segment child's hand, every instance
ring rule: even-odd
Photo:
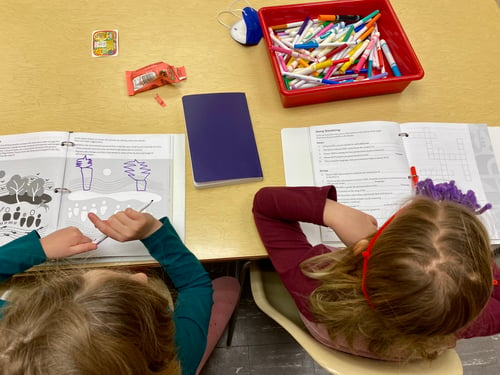
[[[51,259],[62,258],[84,252],[94,250],[98,247],[91,240],[91,239],[82,234],[80,230],[75,227],[68,227],[56,231],[40,239],[40,242],[47,258]]]
[[[348,246],[354,245],[354,244],[377,231],[377,222],[374,217],[356,209],[343,205],[333,200],[327,199],[324,209],[323,216],[323,221],[328,227],[332,228],[343,243]]]
[[[87,214],[90,220],[99,231],[108,236],[120,242],[135,240],[140,240],[148,237],[161,227],[162,223],[149,214],[139,212],[128,207],[126,210],[118,212],[106,220],[102,220],[92,213]]]

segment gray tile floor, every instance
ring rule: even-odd
[[[200,375],[325,375],[329,373],[315,363],[311,358],[294,340],[291,336],[258,308],[253,301],[248,281],[243,291],[231,347],[226,347],[226,332],[222,337],[208,362]],[[458,341],[457,350],[463,365],[464,375],[500,375],[500,335]],[[499,263],[500,258],[496,257]]]

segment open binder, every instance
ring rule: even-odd
[[[94,239],[103,236],[86,217],[90,211],[105,219],[116,212],[130,207],[139,210],[146,202],[154,201],[146,211],[159,218],[167,215],[182,239],[184,235],[185,199],[185,136],[181,134],[105,134],[62,132],[39,132],[23,134],[0,136],[0,244],[4,244],[35,230],[42,236],[67,226],[76,226],[87,236]],[[74,256],[83,262],[90,257],[92,262],[110,261],[114,262],[136,260],[152,259],[140,241],[120,243],[108,238],[94,251]]]
[[[408,123],[402,124],[384,121],[365,122],[282,129],[282,141],[286,183],[290,186],[318,186],[332,184],[337,188],[339,202],[372,214],[380,225],[412,195],[415,173],[420,179],[431,178],[437,183],[454,180],[459,188],[465,192],[470,189],[474,191],[480,204],[491,203],[494,207],[480,216],[488,230],[493,244],[500,244],[500,174],[493,146],[500,147],[500,129],[481,124],[431,123]],[[334,235],[333,231],[309,226],[309,238],[313,243],[326,242],[340,244],[340,240]]]

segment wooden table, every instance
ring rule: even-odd
[[[413,82],[403,93],[355,99],[291,108],[282,108],[264,43],[248,48],[231,40],[228,29],[217,22],[217,14],[226,8],[231,1],[187,0],[178,3],[155,0],[143,2],[124,0],[109,3],[98,1],[65,1],[3,0],[2,5],[0,75],[0,133],[5,134],[51,130],[66,130],[111,133],[185,133],[181,99],[182,95],[209,92],[242,91],[246,93],[259,149],[264,175],[263,182],[197,190],[193,186],[188,152],[186,156],[186,244],[203,261],[256,258],[267,256],[254,226],[251,210],[254,193],[262,186],[285,184],[282,157],[280,131],[282,127],[298,127],[322,124],[371,120],[461,122],[486,123],[499,126],[500,75],[497,68],[500,57],[500,12],[494,0],[469,1],[465,0],[417,1],[393,0],[392,4],[425,70],[424,80]],[[131,97],[127,96],[124,73],[158,61],[186,67],[188,79],[174,86],[166,86]],[[119,30],[119,56],[98,58],[91,57],[91,31],[110,28]],[[290,3],[282,0],[252,0],[253,8]],[[163,108],[153,99],[158,92],[167,106]]]

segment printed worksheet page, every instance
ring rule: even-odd
[[[0,136],[0,245],[3,245],[36,229],[42,237],[56,229],[61,195],[60,190],[62,186],[66,152],[66,148],[63,143],[68,139],[68,132],[39,132]]]
[[[315,186],[335,185],[337,192],[337,198],[340,203],[356,208],[375,217],[380,226],[401,206],[405,199],[409,198],[412,192],[409,165],[405,155],[399,127],[397,123],[383,121],[370,121],[354,123],[314,126],[310,127],[310,136]],[[323,242],[339,242],[333,231],[327,228],[321,228],[321,237]]]
[[[139,211],[148,205],[146,211],[158,218],[165,216],[171,217],[172,209],[171,173],[173,154],[173,137],[167,134],[108,134],[74,133],[71,136],[71,145],[68,150],[64,185],[66,189],[61,205],[59,226],[73,225],[79,227],[89,238],[100,239],[102,235],[97,231],[87,217],[88,213],[92,212],[105,219],[117,212],[129,207]],[[142,245],[138,242],[131,244],[120,244],[111,239],[107,239],[99,245],[99,251],[87,255],[98,256],[110,256],[139,255],[145,251]]]
[[[477,197],[481,202],[486,200],[471,140],[468,124],[450,123],[406,123],[401,125],[401,130],[408,135],[403,140],[409,162],[415,166],[419,179],[432,178],[435,183],[448,182],[453,179],[458,186],[465,191],[471,189],[475,191]]]
[[[355,123],[316,126],[310,127],[310,136],[315,185],[319,186],[331,184],[335,185],[340,203],[359,209],[372,215],[377,219],[380,225],[394,212],[399,208],[404,200],[410,197],[412,192],[409,166],[404,152],[399,125],[392,122],[384,122],[372,121]]]
[[[454,180],[457,186],[465,193],[469,190],[474,191],[478,202],[481,206],[487,203],[492,204],[493,208],[480,216],[488,230],[493,243],[500,243],[500,230],[497,225],[500,221],[500,195],[499,191],[500,179],[494,151],[489,136],[487,124],[445,123],[406,123],[401,125],[401,130],[409,135],[403,139],[410,165],[414,165],[420,180],[430,178],[436,183],[448,182]]]

